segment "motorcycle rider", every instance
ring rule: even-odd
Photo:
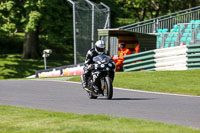
[[[87,82],[92,70],[94,69],[94,64],[93,66],[94,62],[93,59],[94,57],[102,54],[106,54],[105,49],[105,44],[103,40],[98,40],[95,44],[95,48],[90,49],[88,52],[87,52],[85,61],[83,71],[84,69],[84,74],[82,75],[83,81],[83,83],[82,84],[84,89],[88,91],[90,91],[87,88]],[[113,68],[113,72],[111,72],[111,76],[110,74],[112,80],[114,80],[114,71],[115,65],[114,61],[111,60],[111,61]],[[94,86],[95,90],[93,91],[96,92],[98,91],[98,87]],[[98,79],[97,77],[96,79]],[[93,82],[95,82],[94,80]]]

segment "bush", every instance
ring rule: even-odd
[[[20,53],[21,55],[23,48],[23,44],[24,38],[22,37],[16,36],[12,36],[0,35],[0,47],[1,51],[0,49],[0,54],[7,54]]]

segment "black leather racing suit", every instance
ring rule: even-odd
[[[89,77],[91,72],[91,67],[93,63],[94,65],[93,57],[94,59],[94,57],[99,55],[95,50],[95,48],[93,48],[91,49],[87,52],[84,66],[83,71],[84,69],[83,79],[86,84],[87,87],[87,81]],[[114,61],[110,60],[113,61],[111,63],[113,64],[114,68],[113,67],[113,72],[111,72],[111,76],[110,74],[112,80],[114,80],[114,71],[115,65]],[[104,54],[106,54],[105,52]]]

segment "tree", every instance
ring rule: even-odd
[[[1,0],[0,5],[0,32],[3,32],[12,35],[18,32],[21,32],[25,34],[24,44],[24,48],[22,56],[24,58],[36,58],[40,57],[40,42],[41,38],[53,43],[57,45],[62,44],[70,45],[72,41],[73,34],[72,29],[72,14],[71,5],[65,0]],[[141,21],[164,15],[185,9],[196,6],[200,4],[200,0],[137,0],[90,0],[97,3],[99,2],[103,2],[108,5],[111,9],[111,21],[112,27],[118,27],[124,25]],[[68,43],[69,39],[71,42]]]
[[[39,0],[36,2],[32,0],[6,0],[1,1],[0,16],[2,20],[0,24],[2,25],[1,31],[2,30],[10,34],[13,33],[13,34],[18,31],[25,32],[24,47],[23,51],[22,58],[37,58],[39,57],[38,50],[38,28],[41,16],[41,14],[39,11],[39,10],[42,6],[41,5],[41,1]]]
[[[3,32],[11,33],[15,32],[16,26],[14,19],[15,19],[17,13],[16,12],[13,7],[15,6],[15,2],[13,1],[1,1],[0,6],[0,31],[5,31]]]
[[[0,10],[0,19],[3,21],[0,21],[0,26],[3,26],[0,30],[8,33],[23,32],[25,33],[25,37],[24,42],[22,58],[26,59],[29,58],[38,58],[40,57],[39,50],[39,35],[43,35],[49,41],[53,41],[57,43],[58,44],[61,42],[67,43],[64,41],[68,40],[69,35],[71,35],[72,27],[72,19],[71,21],[72,16],[71,12],[70,7],[65,0],[58,0],[60,1],[54,0],[50,1],[46,0],[36,0],[38,1],[32,0],[3,0],[0,4],[1,5]]]
[[[26,59],[31,58],[39,58],[40,56],[38,52],[39,52],[38,46],[39,34],[39,24],[41,20],[42,15],[40,11],[43,6],[44,6],[42,2],[42,1],[39,0],[36,2],[32,0],[27,0],[24,4],[26,20],[25,27],[25,36],[23,50],[22,58]]]
[[[124,25],[137,22],[146,20],[164,15],[182,10],[197,6],[200,4],[200,1],[198,0],[157,0],[115,0],[115,1],[119,6],[122,10],[118,16],[118,20],[119,25]],[[119,15],[122,14],[124,15]]]

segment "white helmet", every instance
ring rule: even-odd
[[[105,49],[105,45],[104,41],[100,40],[98,40],[95,44],[95,51],[99,54],[103,54]]]

